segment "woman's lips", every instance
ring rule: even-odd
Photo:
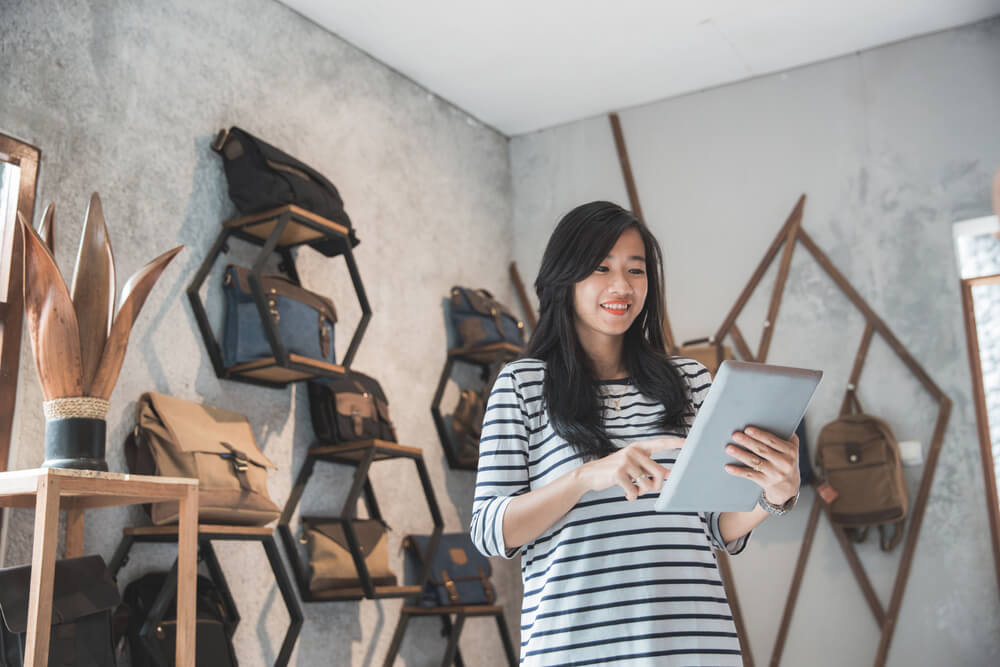
[[[615,316],[625,316],[628,312],[630,308],[630,304],[627,302],[607,302],[599,305],[606,312]]]

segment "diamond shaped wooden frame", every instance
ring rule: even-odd
[[[884,610],[850,540],[841,528],[831,523],[842,550],[881,631],[881,636],[874,662],[875,667],[885,665],[898,618],[951,409],[952,401],[940,388],[801,226],[802,216],[806,197],[803,193],[715,336],[720,343],[729,335],[742,357],[749,361],[765,362],[767,356],[795,248],[801,243],[847,298],[865,316],[866,326],[856,355],[840,413],[844,414],[858,386],[871,341],[877,332],[938,404],[939,409],[917,497],[912,506],[907,533],[888,608]],[[757,354],[753,355],[734,322],[783,246],[784,250]],[[827,505],[817,495],[814,500],[770,662],[771,667],[779,665],[818,521],[820,513],[828,513]]]

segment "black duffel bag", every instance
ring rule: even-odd
[[[241,213],[249,214],[293,204],[348,228],[352,248],[359,243],[336,187],[321,174],[300,161],[234,125],[228,130],[221,130],[211,147],[223,157],[230,198]],[[317,240],[309,244],[326,256],[335,256],[343,252],[345,247],[342,238]]]
[[[176,595],[171,601],[162,620],[156,626],[143,629],[157,597],[166,582],[167,572],[153,572],[143,576],[126,586],[123,597],[128,619],[127,635],[132,667],[156,667],[175,664],[177,623],[176,618]],[[203,576],[197,576],[196,617],[196,665],[208,665],[212,667],[234,667],[238,664],[230,638],[237,622],[228,612],[220,592],[210,580]]]
[[[118,589],[100,556],[93,555],[59,561],[55,563],[53,602],[48,665],[98,667],[115,667],[115,659],[112,632],[112,611],[120,602]],[[0,569],[0,667],[22,667],[24,658],[29,599],[30,565]]]

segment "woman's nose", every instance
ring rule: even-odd
[[[634,291],[631,284],[628,280],[626,275],[622,272],[614,272],[612,275],[612,282],[610,286],[611,291],[617,294],[626,295],[631,295]]]

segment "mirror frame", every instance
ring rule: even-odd
[[[6,471],[11,451],[11,439],[18,378],[23,317],[23,269],[22,265],[23,253],[19,234],[14,233],[11,256],[0,260],[11,262],[6,302],[0,302],[0,376],[0,472]],[[16,165],[20,168],[17,211],[28,221],[33,224],[37,181],[41,155],[41,150],[7,135],[0,135],[0,161]]]
[[[997,586],[1000,590],[1000,504],[991,443],[989,418],[983,381],[983,374],[972,288],[979,285],[1000,285],[1000,274],[971,278],[961,279],[961,287],[963,311],[972,381],[973,396],[976,415],[977,434],[979,440],[991,541],[993,550]]]

